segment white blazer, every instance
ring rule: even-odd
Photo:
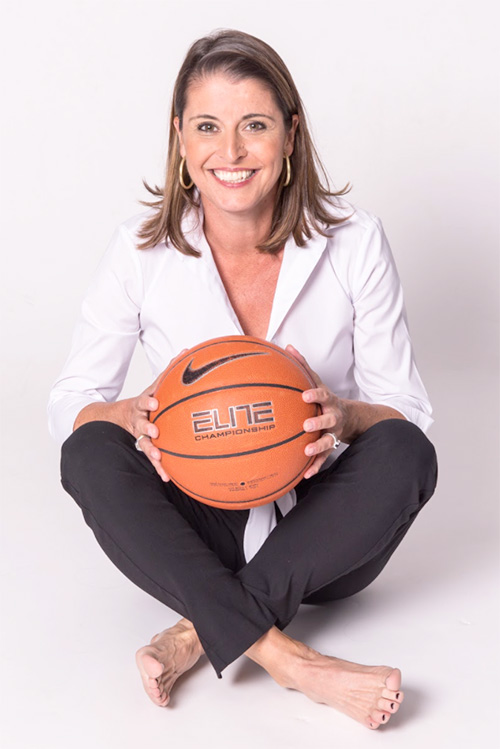
[[[392,406],[425,432],[432,423],[430,403],[416,366],[408,330],[401,286],[393,258],[379,218],[347,205],[352,218],[328,229],[328,237],[316,234],[302,247],[298,247],[291,236],[286,244],[272,308],[266,339],[280,346],[294,345],[328,386],[339,397]],[[76,416],[83,407],[94,401],[114,401],[119,397],[136,343],[140,340],[152,369],[152,381],[180,351],[210,338],[244,333],[229,300],[202,229],[202,216],[192,213],[185,219],[184,230],[189,242],[201,251],[201,258],[186,256],[162,242],[152,249],[137,251],[137,230],[154,209],[148,209],[122,223],[115,232],[85,296],[68,358],[50,394],[48,410],[50,434],[61,444],[71,433]],[[276,523],[273,504],[251,509],[245,537],[245,553],[248,560],[256,552]],[[293,491],[277,502],[285,514],[296,502]]]

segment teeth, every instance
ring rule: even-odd
[[[253,174],[255,170],[223,171],[225,170],[212,170],[217,178],[222,181],[234,183],[245,181],[247,179]]]

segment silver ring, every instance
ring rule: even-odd
[[[142,448],[140,446],[140,441],[143,437],[144,438],[148,436],[144,434],[142,434],[136,439],[135,443],[135,447],[137,451],[143,452]]]
[[[340,446],[341,442],[333,432],[325,432],[325,434],[331,436],[333,440],[333,442],[332,449],[336,449]]]

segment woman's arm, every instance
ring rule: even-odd
[[[119,400],[111,403],[96,402],[87,405],[79,412],[75,420],[73,430],[77,429],[87,423],[94,421],[109,421],[123,428],[136,438],[144,435],[140,442],[140,449],[150,461],[163,481],[171,480],[161,464],[161,452],[152,443],[151,438],[158,438],[159,431],[157,426],[149,421],[149,412],[158,410],[158,402],[153,396],[159,378],[137,397]]]
[[[404,305],[403,291],[391,249],[380,220],[375,217],[371,217],[359,246],[352,253],[348,274],[349,280],[348,291],[353,307],[353,352],[354,376],[360,392],[359,399],[364,402],[386,406],[402,414],[425,432],[432,423],[432,411],[426,391],[417,368]]]
[[[323,412],[320,416],[307,420],[305,427],[306,431],[324,430],[333,431],[339,440],[345,444],[349,444],[366,431],[370,427],[381,421],[389,419],[407,419],[398,411],[388,406],[376,404],[370,404],[359,401],[340,399],[328,390],[324,385],[320,384],[318,389],[304,392],[304,400],[308,402],[316,402],[322,405]]]
[[[74,332],[69,356],[50,394],[48,409],[50,433],[61,444],[71,433],[78,418],[80,424],[99,411],[101,416],[125,426],[126,416],[122,406],[115,404],[122,388],[132,355],[140,333],[140,314],[143,292],[141,273],[136,250],[124,228],[120,226],[114,234],[105,254],[89,285]]]
[[[305,451],[308,456],[317,455],[316,459],[303,476],[307,479],[318,473],[321,467],[333,450],[331,431],[342,443],[349,444],[369,428],[379,422],[388,419],[398,419],[407,420],[403,414],[392,407],[339,398],[323,383],[317,374],[308,365],[304,357],[290,344],[287,349],[308,371],[318,387],[303,392],[303,399],[310,403],[319,403],[323,412],[318,416],[307,419],[304,424],[305,431],[322,431],[327,432],[314,442],[307,445]]]
[[[94,421],[108,421],[118,425],[127,431],[137,439],[142,436],[139,449],[143,452],[150,461],[163,481],[171,480],[161,464],[161,451],[154,446],[151,440],[159,436],[159,428],[149,420],[149,413],[158,409],[159,405],[158,400],[154,397],[154,393],[163,373],[161,373],[157,379],[137,397],[120,400],[108,403],[96,402],[86,405],[78,414],[74,422],[73,431],[87,423]],[[186,350],[185,348],[170,362],[169,366],[179,357],[183,356]]]

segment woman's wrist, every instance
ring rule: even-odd
[[[86,423],[94,421],[108,421],[118,425],[132,433],[131,426],[127,417],[129,411],[128,404],[129,399],[124,399],[114,402],[97,402],[89,404],[82,409],[78,414],[73,425],[73,431]]]
[[[370,404],[365,402],[343,399],[339,399],[340,403],[339,406],[345,416],[345,421],[341,433],[339,437],[343,443],[349,444],[375,424],[388,419],[400,419],[405,420],[404,415],[391,407],[379,404]]]

